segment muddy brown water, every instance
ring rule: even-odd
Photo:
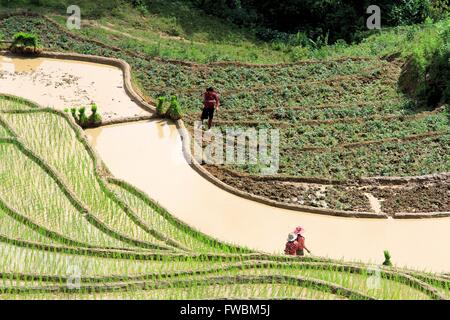
[[[175,125],[155,120],[144,122],[100,128],[86,131],[92,143],[114,175],[131,183],[145,192],[180,219],[206,233],[224,241],[237,244],[272,253],[282,252],[287,235],[296,225],[302,225],[306,230],[307,245],[315,255],[377,263],[383,262],[383,250],[389,250],[396,264],[400,266],[441,271],[450,270],[450,218],[422,220],[364,219],[335,217],[304,213],[272,207],[239,197],[222,190],[202,177],[190,167],[183,157],[181,140]]]
[[[123,87],[123,76],[120,69],[104,65],[100,68],[94,63],[75,61],[63,61],[59,59],[37,58],[13,58],[0,55],[0,92],[20,96],[34,101],[46,107],[51,107],[61,110],[74,107],[86,107],[89,116],[91,103],[96,103],[104,120],[145,115],[149,115],[146,111],[136,106],[126,93]]]
[[[273,207],[242,198],[223,190],[206,180],[190,167],[183,155],[180,135],[174,125],[160,120],[151,120],[87,130],[86,133],[103,160],[116,177],[127,181],[145,192],[174,215],[188,224],[217,239],[270,253],[282,253],[287,235],[299,224],[306,229],[307,245],[315,255],[380,264],[383,260],[383,250],[389,250],[396,265],[431,271],[450,271],[450,218],[406,220],[342,218],[305,213]],[[82,99],[75,93],[85,84],[90,84],[87,89],[90,99],[101,101],[105,96],[122,102],[117,104],[117,108],[140,110],[126,95],[120,70],[107,66],[49,59],[41,59],[37,67],[45,73],[51,73],[56,66],[69,75],[79,77],[79,81],[74,83],[71,91],[64,91],[72,100]],[[19,88],[21,81],[15,81],[15,85],[8,84],[8,93],[16,94],[45,105],[52,105],[53,99],[62,93],[60,87],[50,87],[42,88],[40,84],[24,80],[31,90],[26,92]],[[101,77],[101,83],[93,82],[102,73],[118,74],[118,77]],[[5,80],[0,78],[0,92],[5,92]],[[15,77],[12,72],[2,74],[6,79]],[[0,55],[1,65],[5,63]]]

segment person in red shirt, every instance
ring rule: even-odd
[[[297,235],[294,233],[290,233],[288,236],[287,242],[285,248],[285,254],[294,256],[297,255],[298,245],[297,239]]]
[[[288,236],[287,242],[285,248],[285,253],[286,255],[299,256],[304,256],[304,250],[305,250],[309,253],[311,253],[309,249],[305,247],[305,239],[301,234],[291,233]]]
[[[310,250],[306,247],[305,243],[305,239],[300,232],[299,234],[298,232],[296,242],[297,242],[297,246],[296,255],[300,256],[304,256],[304,250],[305,250],[310,254],[311,254]]]
[[[207,90],[203,95],[203,106],[204,104],[203,111],[201,117],[202,124],[204,120],[208,119],[208,126],[209,130],[211,128],[214,115],[214,111],[218,111],[219,109],[220,102],[219,100],[219,96],[217,92],[215,92],[214,88],[211,87],[207,89]]]

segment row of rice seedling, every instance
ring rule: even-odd
[[[142,260],[127,258],[121,258],[119,253],[116,258],[105,258],[40,250],[30,247],[20,247],[10,244],[4,243],[0,243],[0,263],[1,273],[8,279],[10,278],[9,274],[23,274],[61,277],[62,281],[70,275],[74,268],[80,271],[81,281],[89,281],[88,277],[94,277],[99,276],[105,278],[102,282],[108,282],[108,278],[111,277],[111,281],[116,277],[125,277],[139,276],[145,279],[152,279],[156,277],[160,274],[166,274],[182,272],[208,270],[212,268],[218,268],[239,259],[239,257],[229,257],[215,260],[203,259],[194,256],[179,257],[161,253],[158,260]]]
[[[89,209],[89,212],[101,221],[111,230],[119,234],[125,235],[133,239],[159,244],[165,247],[165,244],[139,226],[125,213],[123,209],[107,195],[96,172],[95,164],[82,143],[77,138],[77,134],[69,124],[67,119],[51,112],[39,112],[12,114],[2,114],[3,118],[27,146],[64,178],[65,183]],[[30,128],[29,123],[34,123]]]
[[[2,175],[2,182],[0,186],[0,198],[7,206],[16,211],[24,217],[31,220],[36,226],[58,234],[69,239],[93,246],[122,247],[127,245],[103,233],[86,220],[83,213],[73,206],[49,175],[41,168],[27,157],[13,144],[1,143],[0,148],[2,159],[0,166],[0,171]],[[58,238],[63,242],[63,238]]]
[[[2,94],[2,99],[0,99],[0,111],[8,111],[27,110],[37,108],[37,105],[30,101],[28,101],[24,99],[19,99],[16,97]]]
[[[334,293],[342,297],[353,299],[373,299],[372,297],[331,284],[316,280],[298,277],[274,276],[241,276],[237,278],[222,276],[220,277],[206,277],[200,280],[190,279],[178,279],[169,281],[163,280],[157,282],[151,281],[119,282],[104,284],[80,284],[76,291],[80,294],[98,292],[130,291],[142,289],[146,290],[171,288],[186,289],[193,289],[193,292],[200,293],[205,287],[213,285],[219,287],[225,285],[245,284],[251,286],[257,284],[280,284],[288,287],[292,286],[295,287],[306,288],[327,293]],[[17,293],[25,294],[30,293],[34,293],[57,292],[62,293],[73,292],[73,288],[68,288],[67,284],[48,284],[41,286],[24,286],[5,288],[0,288],[0,292]],[[268,287],[268,292],[253,292],[247,294],[253,297],[261,294],[278,298]],[[291,296],[285,296],[281,298],[294,298]]]
[[[11,136],[8,131],[4,127],[0,125],[0,138],[11,138]]]
[[[0,237],[5,237],[11,239],[16,239],[25,241],[41,243],[46,244],[55,244],[59,242],[57,241],[45,236],[29,227],[25,225],[21,222],[13,218],[6,213],[4,209],[0,208]],[[3,177],[0,178],[0,183],[2,183]]]
[[[301,287],[288,284],[242,284],[220,285],[201,285],[199,282],[197,285],[188,287],[176,287],[160,289],[146,290],[137,290],[117,292],[68,293],[38,293],[22,294],[10,293],[0,294],[0,298],[11,300],[17,299],[38,300],[98,300],[118,299],[123,300],[189,300],[212,299],[247,299],[252,296],[252,299],[293,299],[306,300],[310,299],[315,300],[337,300],[345,298],[329,292],[326,292],[312,288]]]
[[[290,276],[294,277],[299,276],[321,280],[338,285],[353,291],[362,293],[377,299],[401,300],[406,299],[418,299],[422,300],[431,298],[419,288],[408,284],[404,284],[399,280],[383,278],[377,276],[376,271],[365,271],[360,274],[342,271],[330,264],[328,268],[308,268],[304,266],[288,266],[282,267],[240,270],[224,272],[218,273],[236,277],[248,275],[271,275]]]
[[[161,233],[165,235],[169,238],[174,239],[193,252],[228,252],[232,250],[231,248],[227,250],[227,246],[216,246],[213,240],[203,239],[199,236],[197,236],[191,231],[181,228],[172,222],[170,221],[154,208],[150,207],[145,201],[119,185],[111,184],[112,189],[116,191],[119,197],[128,204],[139,217]]]

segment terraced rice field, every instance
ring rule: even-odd
[[[444,105],[433,110],[423,110],[400,91],[397,83],[402,70],[403,59],[371,57],[348,57],[319,61],[302,61],[296,64],[251,66],[230,62],[202,65],[178,61],[163,61],[141,53],[114,47],[69,33],[58,25],[42,17],[11,16],[0,20],[0,30],[8,37],[19,31],[31,31],[38,34],[46,48],[58,51],[69,51],[124,59],[132,66],[133,79],[145,94],[150,97],[177,95],[186,115],[184,119],[190,129],[200,116],[201,94],[207,86],[213,85],[222,96],[222,108],[216,118],[216,127],[224,132],[233,128],[280,129],[280,164],[275,179],[259,184],[262,164],[230,164],[207,167],[216,177],[236,188],[277,201],[317,207],[366,212],[375,210],[366,194],[370,193],[377,200],[382,211],[391,215],[408,212],[449,212],[450,197],[445,188],[449,178],[387,189],[373,188],[373,184],[361,184],[356,181],[362,177],[396,177],[419,176],[449,172],[449,107]],[[396,193],[396,203],[389,197],[390,193]],[[315,179],[325,181],[318,184],[309,183]],[[422,203],[416,199],[431,199]],[[411,197],[412,193],[420,196]]]
[[[124,182],[112,178],[85,140],[82,132],[66,114],[11,97],[0,96],[0,275],[0,299],[103,299],[107,298],[134,299],[252,298],[297,299],[437,299],[448,297],[450,281],[444,276],[402,270],[379,268],[380,278],[375,278],[370,266],[310,258],[299,259],[267,255],[222,243],[206,236],[183,224],[142,193]]]

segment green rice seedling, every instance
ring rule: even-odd
[[[13,35],[13,41],[10,47],[10,50],[15,53],[28,54],[34,54],[38,53],[39,41],[39,36],[35,34],[24,32],[19,32]]]
[[[86,115],[86,108],[84,107],[80,107],[78,110],[78,122],[80,126],[85,127],[87,126],[88,122],[88,117]]]
[[[167,109],[165,105],[166,97],[162,96],[157,98],[158,101],[156,109],[159,116],[165,116],[167,111]]]
[[[61,175],[68,187],[78,196],[80,201],[88,206],[91,214],[95,217],[117,236],[122,235],[136,240],[165,246],[165,244],[137,225],[130,216],[131,212],[125,212],[99,177],[93,160],[82,143],[76,139],[77,135],[64,118],[49,112],[42,113],[3,115],[9,124],[13,126],[18,134],[35,153]],[[27,122],[31,118],[35,119],[35,125],[29,129]],[[72,140],[71,144],[65,143]]]
[[[167,113],[172,120],[177,120],[181,119],[183,115],[181,107],[176,96],[172,96],[171,99],[169,108],[167,111]]]
[[[47,234],[58,241],[64,241],[68,239],[91,245],[111,247],[127,247],[124,244],[99,231],[84,218],[82,213],[73,206],[46,172],[17,149],[14,145],[0,144],[0,149],[4,155],[0,167],[0,171],[4,173],[0,189],[0,201],[4,201],[4,205],[18,212],[22,218],[16,215],[11,214],[15,219],[31,219],[26,224],[32,223],[34,229],[43,234]],[[51,235],[47,232],[54,232],[57,234]]]
[[[98,107],[94,102],[91,106],[91,114],[88,119],[88,122],[90,126],[97,126],[101,124],[102,122],[102,117],[100,113],[98,111]]]
[[[155,230],[169,238],[177,241],[191,250],[195,252],[225,252],[219,247],[217,247],[210,243],[205,242],[194,234],[178,226],[174,223],[164,217],[159,211],[156,206],[153,208],[149,206],[146,202],[136,195],[128,191],[124,188],[114,184],[110,185],[118,196],[130,206],[136,214]]]
[[[74,120],[78,120],[77,115],[77,109],[75,108],[71,108],[70,111],[72,116]]]
[[[391,257],[390,252],[387,250],[385,250],[384,253],[384,257],[385,259],[383,263],[384,266],[392,266]]]

